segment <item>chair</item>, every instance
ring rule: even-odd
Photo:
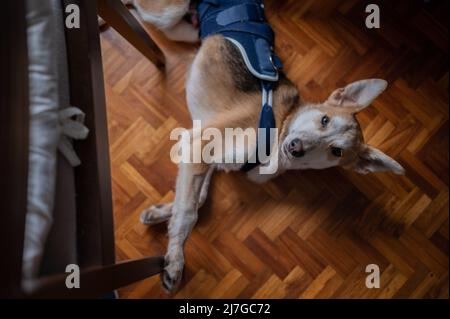
[[[165,59],[163,53],[149,36],[139,23],[120,0],[97,0],[98,10],[99,15],[112,27],[119,33],[132,45],[138,50],[160,69],[163,69],[165,65]],[[67,3],[71,3],[69,0]]]
[[[0,158],[0,248],[2,255],[0,266],[0,298],[59,298],[100,297],[118,288],[160,273],[163,268],[163,256],[157,256],[115,263],[115,252],[106,110],[100,45],[97,21],[97,3],[99,12],[106,21],[123,35],[140,51],[160,68],[164,68],[164,58],[161,52],[134,18],[118,0],[61,0],[62,8],[67,4],[77,4],[80,8],[81,27],[77,29],[65,29],[65,36],[70,98],[70,105],[78,106],[85,114],[87,126],[90,132],[86,140],[75,142],[74,147],[82,163],[74,169],[58,155],[54,212],[54,221],[46,242],[39,276],[29,278],[23,275],[22,266],[27,208],[30,130],[29,56],[27,46],[26,0],[6,0],[0,14],[0,23],[3,44],[0,48],[0,68],[2,72],[0,79],[0,144],[2,151]],[[64,266],[68,260],[80,266],[80,288],[68,289],[65,282],[67,277]]]

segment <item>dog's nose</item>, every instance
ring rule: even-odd
[[[288,148],[289,153],[293,155],[295,157],[301,157],[305,155],[305,152],[303,148],[303,144],[301,140],[299,138],[295,138],[289,143]]]

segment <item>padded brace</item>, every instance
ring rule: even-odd
[[[202,40],[210,35],[221,34],[237,48],[241,55],[246,66],[252,75],[261,80],[262,102],[259,123],[259,128],[265,129],[262,137],[258,134],[256,153],[240,170],[248,172],[260,164],[258,156],[258,150],[262,144],[261,138],[264,142],[266,155],[270,155],[271,147],[270,129],[276,126],[272,105],[273,85],[279,78],[278,70],[282,68],[281,60],[274,52],[274,32],[266,20],[262,0],[204,0],[199,3],[198,10],[200,25],[200,36]]]

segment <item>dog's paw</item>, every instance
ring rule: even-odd
[[[161,276],[162,285],[166,292],[173,293],[177,291],[179,287],[181,280],[183,271],[184,263],[183,259],[176,261],[169,261],[170,257],[169,259],[166,255],[164,271]]]
[[[153,205],[142,212],[140,218],[141,223],[145,224],[146,225],[153,225],[161,223],[170,219],[171,215],[171,209],[172,205],[170,204],[161,204],[157,205]]]

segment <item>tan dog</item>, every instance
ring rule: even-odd
[[[279,130],[279,147],[270,155],[278,157],[278,167],[275,173],[270,175],[262,175],[257,168],[248,172],[248,177],[255,182],[262,183],[290,169],[321,169],[336,166],[341,166],[362,173],[391,171],[397,174],[403,174],[404,170],[396,161],[375,148],[364,143],[361,129],[354,115],[369,105],[387,86],[386,81],[378,79],[362,80],[336,90],[323,103],[315,104],[300,101],[298,89],[281,73],[280,80],[273,93],[273,101],[276,123]],[[222,131],[226,128],[257,128],[261,105],[261,93],[259,81],[246,68],[240,54],[234,45],[221,36],[217,35],[205,38],[192,64],[186,85],[188,106],[193,120],[201,120],[204,126],[218,128]],[[179,173],[176,184],[176,195],[173,203],[153,206],[143,212],[141,219],[144,224],[153,224],[169,220],[169,241],[165,268],[162,278],[164,287],[169,291],[176,290],[181,278],[184,265],[183,245],[197,220],[197,212],[206,199],[209,183],[214,170],[239,170],[243,164],[218,164],[214,165],[181,163],[179,167]],[[189,1],[177,0],[136,1],[140,6],[140,12],[144,20],[154,23],[170,35],[174,26],[178,26],[179,20],[187,11]],[[256,141],[251,141],[247,148],[232,150],[236,154],[243,154],[247,155],[255,150]],[[190,34],[192,25],[181,33]],[[155,22],[154,17],[164,17],[163,21]]]
[[[183,17],[190,11],[190,0],[129,0],[130,3],[136,8],[143,20],[153,25],[163,31],[168,38],[174,41],[191,42],[191,43],[198,42],[198,31],[194,26],[183,19]]]

